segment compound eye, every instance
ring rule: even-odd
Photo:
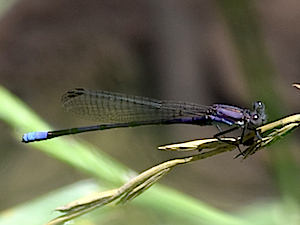
[[[263,103],[260,101],[258,101],[257,104],[257,108],[263,108]]]
[[[252,119],[255,121],[259,119],[259,118],[258,114],[254,114]]]
[[[254,110],[258,110],[259,111],[264,109],[264,104],[260,101],[255,102],[253,104],[253,108]]]

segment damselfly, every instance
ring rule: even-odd
[[[111,92],[98,90],[92,90],[81,88],[75,88],[63,95],[61,100],[62,108],[66,111],[77,116],[90,120],[101,121],[107,124],[67,129],[52,131],[32,132],[24,134],[22,141],[26,143],[50,139],[55,137],[86,132],[92,131],[126,127],[132,127],[146,125],[186,124],[190,124],[203,126],[210,125],[216,125],[220,132],[213,137],[218,137],[239,128],[243,129],[242,138],[246,129],[255,130],[256,127],[266,122],[265,105],[260,101],[254,102],[252,111],[248,109],[244,109],[234,106],[222,104],[214,104],[210,106],[204,106],[199,104],[176,101],[163,101],[150,98],[134,96]],[[221,131],[219,125],[226,125],[234,127],[225,131]]]

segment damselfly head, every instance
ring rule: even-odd
[[[265,113],[265,107],[264,103],[260,101],[257,101],[253,103],[253,109],[255,110],[250,113],[251,117],[251,124],[255,126],[259,126],[267,122],[267,117]]]

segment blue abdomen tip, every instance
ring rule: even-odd
[[[32,142],[46,139],[47,137],[48,132],[29,132],[31,133],[27,133],[23,135],[23,137],[22,142],[28,143],[26,142]]]

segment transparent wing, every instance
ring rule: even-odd
[[[64,110],[72,114],[86,119],[110,123],[123,123],[135,121],[143,121],[169,119],[199,116],[204,115],[211,106],[204,106],[192,103],[169,101],[162,101],[154,99],[111,92],[98,90],[92,90],[81,88],[76,88],[69,91],[65,94],[62,97],[61,103]]]

